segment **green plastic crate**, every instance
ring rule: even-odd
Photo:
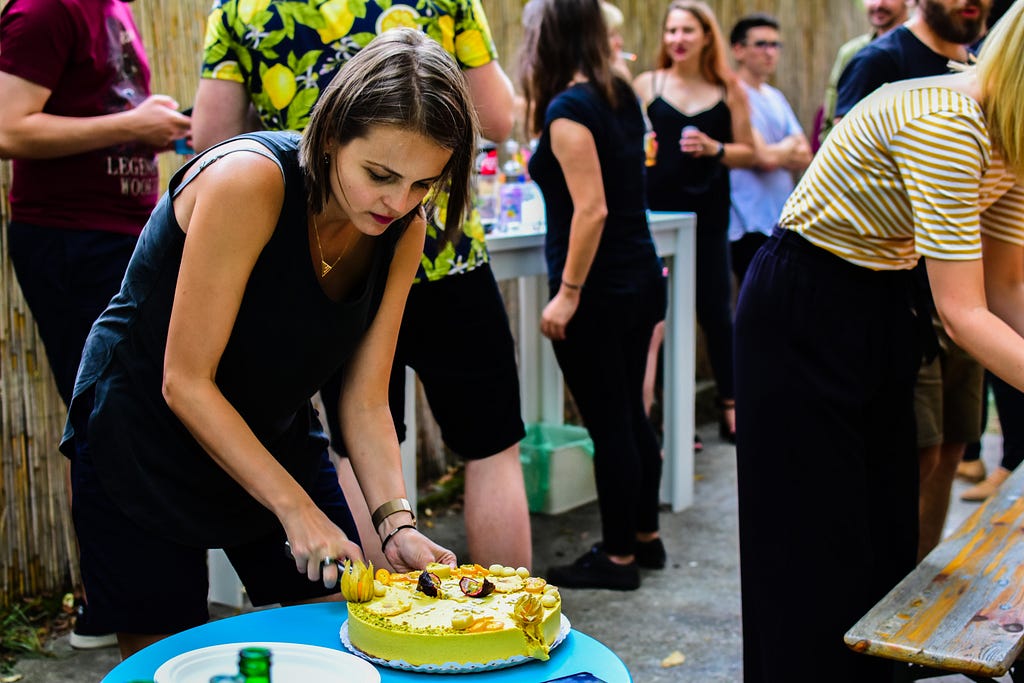
[[[585,428],[573,425],[555,425],[535,423],[527,425],[527,435],[521,442],[521,459],[529,508],[531,512],[557,514],[592,501],[597,498],[593,469],[593,458],[594,446]]]

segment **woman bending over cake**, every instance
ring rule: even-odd
[[[666,314],[666,286],[648,226],[644,198],[644,122],[640,106],[630,87],[613,69],[611,50],[599,0],[539,0],[527,25],[523,57],[523,87],[539,143],[528,169],[544,193],[547,216],[546,254],[551,299],[542,313],[541,332],[551,340],[560,367],[595,445],[594,466],[604,540],[570,565],[552,568],[546,578],[560,587],[591,587],[630,590],[640,586],[638,567],[664,568],[666,554],[658,533],[658,511],[661,464],[660,448],[644,408],[642,387],[653,328]]]
[[[918,472],[912,395],[926,334],[931,334],[927,305],[916,299],[912,269],[923,256],[939,316],[953,341],[1016,389],[1024,389],[1024,190],[1024,2],[1017,1],[996,25],[974,65],[961,73],[889,83],[864,100],[834,128],[784,208],[774,235],[756,254],[740,293],[736,324],[736,375],[739,410],[737,451],[745,680],[763,683],[793,680],[792,661],[785,656],[787,634],[798,628],[808,638],[801,644],[811,670],[828,671],[829,681],[853,682],[892,680],[894,663],[852,652],[843,642],[844,633],[915,566],[917,551]],[[797,590],[803,597],[798,611],[790,599]]]
[[[61,449],[72,459],[73,512],[90,612],[98,626],[117,633],[124,657],[166,635],[207,621],[207,548],[224,548],[254,604],[306,602],[337,598],[338,560],[362,558],[358,537],[327,452],[327,442],[309,398],[340,367],[346,372],[340,411],[347,448],[367,502],[384,517],[379,527],[388,560],[403,571],[422,568],[429,562],[455,563],[455,555],[418,533],[406,504],[397,439],[387,400],[388,377],[404,305],[426,233],[421,202],[433,187],[451,182],[445,229],[453,235],[466,208],[476,123],[463,76],[447,52],[420,32],[404,29],[382,35],[355,56],[325,90],[304,134],[256,133],[233,138],[203,153],[177,172],[143,232],[120,291],[94,325],[83,357]]]

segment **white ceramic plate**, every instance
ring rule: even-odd
[[[240,642],[207,647],[184,653],[169,660],[158,668],[154,676],[155,683],[208,683],[211,676],[219,674],[233,674],[237,672],[238,652],[244,647],[265,647],[271,650],[271,678],[276,681],[311,683],[380,683],[380,673],[368,662],[351,654],[329,648],[281,642]]]
[[[340,637],[343,645],[355,655],[377,665],[397,669],[425,673],[472,673],[512,667],[527,662],[536,660],[530,657],[519,655],[504,659],[483,663],[459,663],[451,662],[441,665],[428,664],[424,665],[414,665],[402,660],[386,660],[370,656],[352,645],[348,633],[347,618],[340,628]],[[563,642],[571,629],[571,625],[567,617],[563,613],[561,616],[559,632],[548,651],[552,651]]]

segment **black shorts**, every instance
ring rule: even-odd
[[[209,621],[207,550],[173,543],[138,525],[132,518],[124,514],[104,491],[95,473],[86,440],[77,436],[85,431],[76,430],[76,452],[72,460],[73,518],[80,548],[82,577],[89,603],[90,617],[101,631],[146,634],[174,633]],[[224,549],[254,605],[306,600],[334,593],[339,589],[328,589],[296,570],[294,561],[285,554],[285,532],[281,527],[254,542]],[[311,495],[318,507],[354,541],[360,539],[337,480],[337,476],[325,449],[321,468]]]
[[[404,419],[405,366],[411,367],[417,373],[444,441],[455,453],[466,459],[478,459],[500,453],[526,436],[521,414],[520,391],[515,346],[503,301],[490,265],[485,265],[463,274],[447,276],[437,281],[419,283],[412,286],[404,313],[389,387],[389,402],[400,442],[406,438]],[[345,453],[337,413],[340,378],[336,377],[321,390],[332,443],[337,452]]]

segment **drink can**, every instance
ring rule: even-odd
[[[692,125],[688,125],[683,127],[681,132],[680,139],[680,145],[681,145],[688,132],[699,132],[700,129],[696,126]],[[690,152],[684,152],[684,154],[689,155],[693,154]]]

